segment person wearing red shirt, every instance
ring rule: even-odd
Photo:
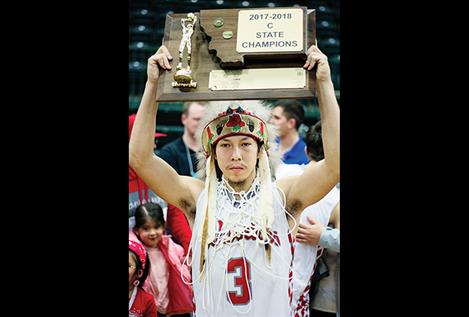
[[[139,243],[135,241],[129,240],[129,317],[157,317],[157,312],[155,302],[152,295],[143,290],[142,286],[145,281],[148,274],[150,264],[148,258],[145,248]]]

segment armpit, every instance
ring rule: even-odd
[[[194,204],[185,199],[180,199],[179,202],[181,209],[188,213],[190,216],[195,217],[195,215],[196,209]]]
[[[293,215],[297,215],[296,214],[303,209],[303,205],[301,201],[298,199],[293,199],[295,200],[287,201],[286,209]]]

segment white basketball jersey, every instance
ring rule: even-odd
[[[303,243],[299,243],[295,241],[294,246],[293,273],[292,317],[305,317],[309,316],[309,299],[310,279],[314,271],[314,265],[316,261],[318,247]],[[300,218],[300,223],[308,224],[307,215],[313,218],[318,222],[327,227],[332,210],[336,206],[340,199],[340,192],[335,186],[329,193],[316,203],[304,209]]]
[[[258,195],[248,195],[249,203],[237,207],[229,197],[217,195],[216,228],[216,234],[215,243],[211,243],[208,248],[203,277],[201,277],[200,270],[201,241],[197,241],[198,228],[203,225],[207,195],[205,189],[200,195],[197,202],[197,210],[193,229],[192,246],[192,269],[193,283],[196,311],[195,317],[218,316],[278,316],[285,317],[291,315],[291,292],[289,280],[290,269],[292,264],[292,244],[282,198],[278,188],[274,186],[273,197],[274,219],[270,234],[271,263],[267,259],[264,245],[258,243],[258,231],[248,229],[246,233],[234,237],[230,243],[216,242],[222,231],[229,235],[230,229],[239,226],[247,226],[256,221],[252,215]],[[226,208],[222,206],[233,206]]]

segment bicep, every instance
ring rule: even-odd
[[[167,202],[174,205],[183,210],[188,206],[195,205],[197,195],[203,188],[203,183],[199,180],[184,176],[179,175],[168,163],[155,155],[153,155],[151,160],[150,160],[143,166],[141,166],[137,172],[139,176],[156,194]]]

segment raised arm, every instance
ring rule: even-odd
[[[330,69],[327,58],[317,47],[313,45],[308,50],[308,57],[306,62],[304,68],[311,70],[317,65],[316,72],[316,95],[318,99],[321,121],[324,152],[324,159],[316,163],[310,161],[302,175],[285,178],[278,182],[279,186],[284,190],[287,200],[287,208],[290,212],[295,213],[301,212],[305,207],[314,203],[326,195],[339,180],[340,170],[340,131],[339,127],[340,123],[339,119],[340,113],[333,86]]]
[[[166,201],[178,207],[183,210],[192,228],[195,212],[195,204],[198,196],[203,188],[203,182],[190,177],[178,175],[176,171],[168,164],[163,160],[157,157],[153,151],[154,134],[156,127],[156,120],[158,105],[156,101],[156,94],[160,68],[167,70],[172,69],[169,60],[172,59],[166,47],[162,46],[157,52],[148,59],[147,74],[147,80],[141,102],[136,117],[131,135],[129,146],[129,164],[143,181],[158,195]]]

